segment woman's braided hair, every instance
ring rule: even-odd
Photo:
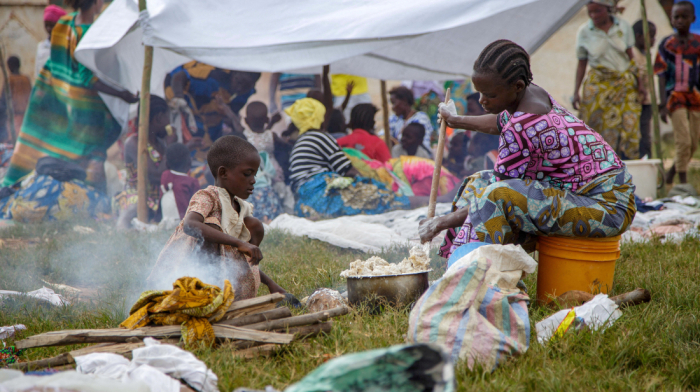
[[[492,72],[498,75],[509,84],[516,82],[519,79],[524,81],[526,86],[530,84],[533,78],[530,68],[530,59],[528,53],[519,45],[509,40],[502,39],[493,42],[484,49],[479,56],[474,65],[474,72],[484,73],[488,72]]]
[[[374,129],[375,125],[375,115],[378,110],[375,106],[369,103],[365,103],[363,104],[359,104],[354,107],[351,112],[350,121],[349,126],[353,129],[363,129],[370,132]]]

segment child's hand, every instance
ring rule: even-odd
[[[250,261],[255,265],[258,265],[263,258],[261,250],[256,246],[252,244],[248,243],[244,243],[238,247],[238,251],[250,257]]]
[[[348,95],[351,95],[354,88],[354,83],[353,81],[349,81],[346,85],[346,91]]]
[[[668,109],[664,106],[663,106],[659,108],[659,114],[661,121],[665,124],[669,123],[668,122],[668,113],[669,115]]]

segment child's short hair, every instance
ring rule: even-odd
[[[526,86],[530,84],[533,78],[530,67],[530,59],[528,53],[519,45],[509,40],[502,39],[493,42],[486,47],[480,54],[474,64],[474,71],[479,73],[486,72],[492,72],[498,75],[509,84],[514,83],[518,80],[523,80]]]
[[[228,135],[220,138],[215,141],[211,147],[207,155],[208,164],[212,174],[216,179],[218,167],[232,168],[239,164],[243,159],[251,154],[258,154],[257,149],[246,140],[236,136]]]
[[[694,15],[695,15],[695,6],[693,2],[689,1],[681,0],[683,1],[678,1],[673,4],[673,6],[686,6],[690,7]]]
[[[168,169],[180,172],[186,173],[189,171],[191,162],[190,153],[188,149],[184,144],[180,143],[174,143],[167,147],[166,154],[166,165]]]
[[[418,123],[408,123],[410,124],[406,125],[403,132],[405,133],[408,132],[415,132],[418,139],[422,141],[424,139],[426,130],[425,131],[425,127],[422,124]]]
[[[632,27],[633,31],[635,35],[643,35],[643,20],[637,20]],[[651,30],[656,28],[655,24],[653,22],[649,21],[648,22],[649,28],[651,32]]]
[[[477,156],[481,156],[484,155],[490,151],[498,149],[499,145],[499,137],[495,135],[486,134],[478,132],[471,138],[470,143],[474,144]]]
[[[7,60],[7,65],[11,72],[15,73],[19,72],[20,66],[21,68],[21,63],[19,57],[15,56],[10,56]]]

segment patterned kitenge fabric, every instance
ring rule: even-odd
[[[432,178],[435,164],[432,159],[423,158],[415,156],[401,156],[398,158],[392,158],[389,162],[398,178],[410,185],[415,196],[429,196],[432,184]],[[438,191],[439,196],[447,194],[455,188],[459,183],[459,179],[443,167],[441,171],[439,182]]]
[[[549,113],[542,115],[519,112],[511,114],[504,110],[498,116],[498,126],[500,133],[498,153],[495,168],[501,178],[527,178],[551,183],[555,187],[562,189],[576,191],[579,187],[584,186],[599,175],[622,167],[622,163],[613,150],[596,132],[561,106],[550,96],[552,107]]]
[[[137,162],[128,162],[126,165],[127,176],[124,190],[115,196],[116,208],[117,212],[126,210],[131,207],[136,206],[138,201],[137,181],[138,183]],[[147,192],[148,197],[147,202],[150,218],[159,221],[159,215],[161,192],[160,183],[149,182]],[[157,166],[159,166],[163,158],[159,152],[149,143],[147,146],[150,160]]]
[[[686,44],[682,45],[675,34],[664,38],[659,45],[659,49],[654,66],[654,72],[658,75],[664,75],[666,82],[667,101],[666,106],[670,113],[680,108],[685,108],[691,111],[700,111],[700,93],[698,89],[700,81],[700,35],[691,33]]]
[[[30,223],[36,223],[45,220],[63,220],[76,216],[88,216],[96,218],[106,218],[110,212],[110,203],[107,197],[93,188],[78,180],[74,180],[63,182],[56,180],[51,176],[34,174],[23,181],[22,186],[18,191],[4,199],[0,200],[0,219],[12,219],[19,222]]]
[[[529,178],[519,179],[499,180],[493,171],[483,171],[475,174],[465,180],[453,204],[453,210],[468,208],[468,216],[462,227],[448,231],[439,253],[443,257],[448,258],[457,247],[469,242],[484,242],[492,244],[519,244],[529,250],[534,250],[534,244],[537,236],[551,236],[597,238],[617,236],[625,232],[634,218],[636,207],[634,196],[635,187],[627,170],[625,168],[600,175],[583,187],[574,192],[554,187],[550,182],[536,181]]]
[[[641,114],[641,105],[638,98],[636,67],[632,66],[628,71],[619,72],[602,67],[591,68],[586,79],[583,84],[583,92],[581,97],[580,116],[582,121],[602,135],[606,142],[624,159],[638,159],[640,138],[639,121]]]
[[[66,160],[87,164],[91,161],[104,161],[107,148],[115,142],[121,131],[120,127],[109,111],[93,86],[96,80],[91,71],[77,61],[73,56],[76,46],[91,25],[75,25],[76,12],[62,17],[52,31],[51,46],[51,55],[37,79],[8,170],[0,186],[10,186],[18,181],[34,169],[38,159],[47,155]],[[97,181],[88,173],[87,183]]]
[[[354,178],[343,177],[333,172],[322,172],[314,175],[298,187],[296,197],[295,214],[302,217],[317,218],[330,218],[349,215],[367,214],[372,215],[400,209],[409,209],[410,203],[407,196],[400,196],[389,189],[382,183],[376,180],[359,176]]]
[[[214,343],[215,335],[211,323],[221,320],[230,307],[234,300],[234,292],[229,281],[225,280],[223,289],[202,282],[197,278],[183,277],[173,283],[173,290],[153,290],[143,292],[130,311],[130,316],[120,324],[120,327],[131,329],[139,328],[149,325],[182,325],[182,341],[188,345],[201,341],[210,345]]]

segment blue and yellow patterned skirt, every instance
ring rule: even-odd
[[[296,194],[295,215],[316,219],[363,214],[373,215],[400,209],[408,209],[410,205],[408,196],[400,196],[388,189],[384,184],[372,179],[358,176],[353,179],[341,176],[333,172],[323,172],[313,176],[299,187]]]

